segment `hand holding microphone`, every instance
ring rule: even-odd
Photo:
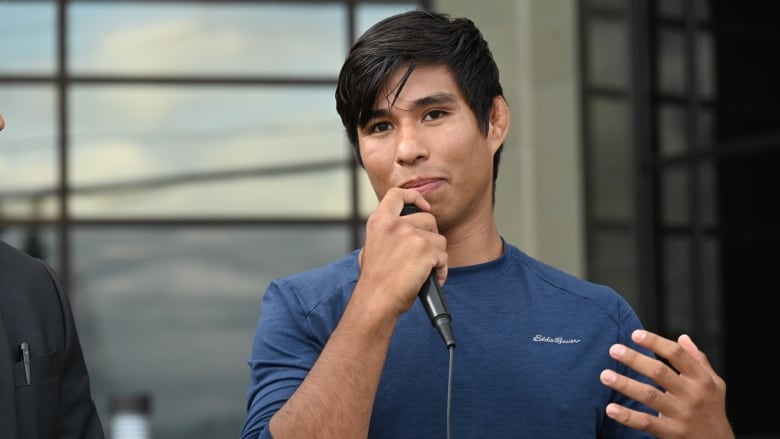
[[[433,270],[421,287],[418,296],[430,319],[432,324],[438,331],[447,348],[456,346],[451,326],[451,316],[439,283],[436,276],[435,270]],[[405,204],[401,212],[401,216],[419,212],[421,211],[413,204]]]

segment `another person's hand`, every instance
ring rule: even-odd
[[[613,345],[609,351],[611,357],[656,382],[664,391],[619,374],[611,370],[604,370],[600,377],[603,384],[657,411],[658,417],[611,403],[606,408],[607,415],[616,421],[633,428],[648,432],[663,439],[731,439],[735,437],[727,417],[725,403],[726,383],[713,369],[704,353],[699,350],[688,335],[681,335],[676,342],[645,330],[636,330],[632,335],[633,341],[667,360],[673,368],[658,359],[652,358],[620,344]]]

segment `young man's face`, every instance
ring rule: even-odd
[[[374,107],[375,113],[365,126],[358,129],[360,152],[366,172],[379,199],[392,187],[412,188],[420,192],[432,206],[432,213],[437,217],[440,232],[470,219],[479,213],[492,211],[492,163],[494,154],[503,141],[507,132],[503,121],[491,116],[490,130],[486,138],[480,131],[476,118],[446,66],[423,66],[414,69],[396,99],[396,87],[406,70],[403,66],[392,75]],[[500,101],[501,110],[506,108],[502,97],[493,102]],[[503,115],[508,126],[508,109]]]

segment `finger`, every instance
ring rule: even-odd
[[[692,340],[688,334],[683,334],[678,337],[678,343],[696,360],[705,367],[709,367],[710,365],[706,356],[703,352],[701,352]]]
[[[426,212],[430,210],[431,206],[419,192],[412,189],[392,188],[385,195],[378,209],[386,208],[390,210],[393,215],[400,215],[404,205],[411,204],[417,206],[421,211]]]
[[[632,334],[632,340],[639,345],[652,351],[657,355],[667,360],[679,373],[696,378],[700,378],[710,374],[702,368],[698,360],[690,354],[688,350],[678,343],[654,333],[646,330],[635,330]],[[658,382],[666,387],[671,383],[664,383]]]
[[[615,403],[609,403],[606,408],[606,414],[612,419],[622,424],[635,429],[645,431],[657,437],[664,437],[671,433],[671,429],[662,418],[657,417],[650,414],[630,409]]]
[[[644,376],[648,377],[663,388],[669,390],[678,391],[680,386],[678,373],[661,361],[652,357],[620,344],[615,344],[610,348],[609,353],[611,357]]]
[[[710,375],[717,385],[725,392],[726,385],[724,380],[717,374],[708,360],[707,356],[704,352],[700,351],[689,335],[683,334],[678,337],[678,342]]]
[[[438,235],[438,229],[436,219],[432,214],[423,211],[419,211],[414,214],[405,215],[402,221],[406,221],[412,224],[418,229]]]
[[[662,391],[653,386],[627,377],[612,370],[606,369],[600,375],[601,382],[606,386],[625,395],[626,396],[659,412],[667,412],[670,408],[666,396]]]

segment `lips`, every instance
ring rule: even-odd
[[[438,178],[422,178],[408,181],[401,185],[401,188],[418,190],[420,192],[427,192],[432,190],[440,184],[442,180]]]

